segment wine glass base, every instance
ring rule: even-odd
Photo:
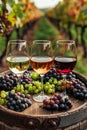
[[[50,97],[46,95],[34,95],[33,98],[34,101],[39,102],[43,102],[44,99],[49,99]]]
[[[65,90],[62,94],[63,98],[66,99],[64,98],[69,98],[69,97],[66,92]]]
[[[63,99],[66,99],[67,98],[68,100],[69,96],[67,95],[63,95]]]

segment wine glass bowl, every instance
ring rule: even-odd
[[[27,48],[27,44],[25,40],[10,40],[8,43],[6,54],[6,59],[9,69],[18,76],[22,76],[24,72],[28,69],[29,65],[29,57]]]
[[[49,71],[53,64],[53,59],[49,57],[38,57],[40,58],[36,57],[32,57],[31,59],[31,63],[33,70],[40,74],[41,75],[43,75]]]
[[[51,42],[47,40],[37,40],[33,41],[31,52],[31,56],[30,61],[31,66],[35,72],[37,72],[39,75],[40,73],[42,85],[42,90],[40,94],[39,95],[35,95],[33,98],[34,100],[38,102],[42,102],[44,99],[48,97],[48,96],[44,94],[43,87],[43,80],[44,74],[46,74],[50,69],[53,65],[54,61],[53,63],[53,58],[52,47]]]
[[[76,46],[74,41],[72,40],[60,40],[58,41],[57,41],[56,45],[54,50],[55,50],[54,66],[55,65],[57,71],[64,74],[67,74],[73,70],[76,64],[77,59]]]

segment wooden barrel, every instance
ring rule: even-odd
[[[87,128],[87,103],[85,100],[84,102],[82,101],[77,100],[74,98],[70,97],[71,100],[73,104],[73,107],[69,110],[65,112],[52,111],[48,111],[44,109],[42,109],[42,103],[38,103],[33,101],[33,103],[30,107],[26,109],[22,112],[17,112],[10,110],[5,107],[0,105],[0,130],[86,130]],[[87,87],[87,79],[83,76],[77,73],[75,73],[78,78],[85,83],[85,87]]]

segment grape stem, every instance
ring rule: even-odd
[[[68,96],[66,92],[66,75],[64,73],[63,76],[64,86],[65,84],[64,89],[63,95],[65,99],[67,96]]]

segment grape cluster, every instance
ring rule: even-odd
[[[52,68],[51,68],[49,72],[44,75],[44,83],[48,81],[51,77],[56,78],[58,80],[64,79],[63,78],[62,74],[58,73],[54,67]]]
[[[9,92],[7,98],[6,96],[7,102],[7,108],[15,111],[20,112],[24,110],[30,106],[31,106],[32,103],[30,99],[30,95],[29,94],[25,95],[21,93],[20,92],[16,93]]]
[[[10,21],[9,19],[8,21],[9,12],[7,8],[6,7],[6,2],[2,1],[1,4],[2,6],[1,7],[2,13],[0,15],[0,35],[1,35],[5,32],[7,34],[9,34],[12,30],[13,29],[12,24]]]
[[[77,78],[75,74],[72,72],[71,72],[66,75],[66,79],[69,81],[72,81],[72,79],[76,79]]]
[[[55,92],[55,84],[48,82],[47,81],[44,85],[44,92],[48,94],[54,94]]]
[[[53,96],[48,99],[44,99],[43,104],[43,108],[45,108],[47,110],[53,110],[62,111],[69,110],[72,106],[71,100],[67,97],[64,97],[57,93],[56,92]]]
[[[35,73],[34,71],[30,73],[30,77],[34,80],[39,80],[40,82],[40,76],[36,71]]]
[[[70,87],[72,85],[72,81],[65,80],[61,79],[63,80],[58,80],[55,78],[52,77],[48,80],[49,81],[44,84],[44,89],[46,93],[51,94],[50,90],[54,90],[52,91],[52,95],[55,91],[61,91],[59,92],[65,91],[65,87],[67,90],[69,86]]]
[[[27,75],[23,75],[20,79],[19,83],[25,85],[25,84],[29,84],[32,83],[32,79],[28,76]]]
[[[26,84],[25,87],[28,91],[29,94],[36,94],[40,92],[41,92],[42,88],[42,83],[38,81],[33,81],[33,83],[31,84]]]
[[[0,93],[0,105],[5,105],[6,103],[6,97],[8,94],[8,92],[4,91],[3,89]]]
[[[18,77],[15,75],[8,74],[10,75],[5,74],[7,75],[5,75],[1,77],[0,78],[0,90],[4,90],[7,91],[12,90],[14,86],[16,86],[18,81]]]
[[[55,70],[57,69],[53,68],[46,74],[45,75],[44,79],[45,87],[44,88],[46,93],[49,93],[47,89],[48,88],[46,84],[49,84],[50,83],[52,88],[52,84],[56,85],[55,86],[54,88],[55,90],[56,91],[64,91],[65,90],[64,86],[66,86],[67,92],[69,94],[70,94],[77,99],[82,100],[80,101],[85,101],[83,100],[87,99],[87,90],[85,88],[85,84],[81,81],[76,76],[73,72],[69,72],[71,73],[67,74],[66,79],[66,81],[64,82],[62,74],[60,74]],[[47,85],[49,86],[51,86],[49,85]]]
[[[74,96],[75,98],[80,100],[83,101],[86,99],[87,99],[87,91],[84,86],[86,85],[81,81],[79,79],[75,79],[74,78],[73,83],[67,90],[68,94],[70,94]]]
[[[22,84],[16,84],[18,85],[13,88],[13,90],[17,91],[15,92],[20,92],[24,94],[35,94],[39,93],[42,89],[42,85],[41,82],[37,81],[33,81],[32,83]]]
[[[63,75],[62,74],[57,72],[56,69],[57,68],[52,67],[54,68],[51,68],[49,72],[44,75],[44,82],[50,81],[49,80],[50,78],[54,78],[58,80],[58,81],[63,79]],[[69,82],[70,81],[74,78],[76,78],[76,75],[74,73],[70,72],[71,73],[67,74],[66,78]]]

